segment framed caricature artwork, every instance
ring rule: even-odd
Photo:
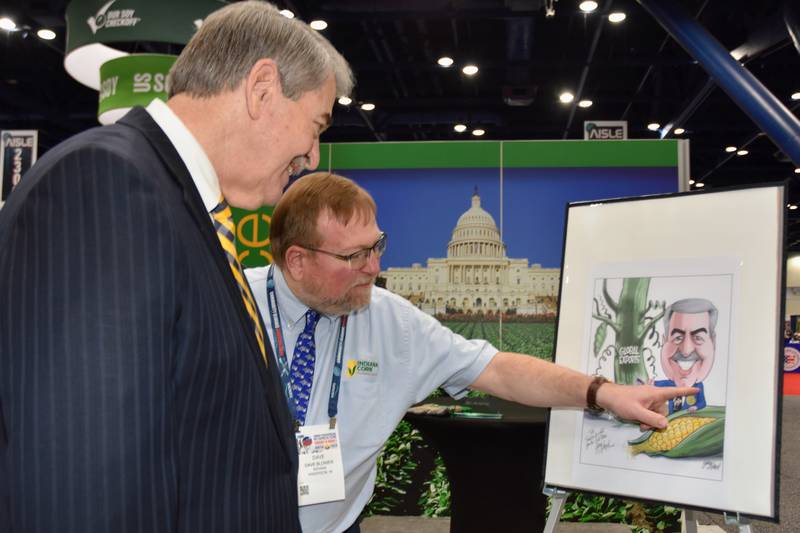
[[[545,485],[672,503],[678,507],[708,509],[777,520],[777,487],[783,299],[785,189],[782,184],[713,192],[689,193],[568,205],[555,355],[555,362],[619,383],[696,387],[698,393],[670,401],[667,430],[642,432],[638,425],[605,414],[597,416],[579,410],[553,409],[550,420],[545,471]]]

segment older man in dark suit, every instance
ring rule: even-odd
[[[353,78],[345,61],[328,42],[299,21],[280,16],[274,6],[259,2],[242,2],[225,7],[208,17],[172,68],[169,100],[133,110],[115,125],[87,131],[50,150],[25,177],[0,213],[0,531],[131,532],[298,532],[296,480],[297,459],[287,407],[252,296],[235,255],[229,204],[246,208],[275,203],[292,173],[318,164],[318,137],[329,123],[335,95],[350,92]]]

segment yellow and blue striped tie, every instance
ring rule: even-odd
[[[235,227],[231,210],[224,198],[220,198],[220,202],[211,212],[213,223],[218,237],[227,258],[234,277],[239,287],[246,310],[253,322],[257,341],[264,361],[268,365],[266,356],[263,332],[258,317],[258,311],[248,284],[245,279],[237,256],[235,244]]]

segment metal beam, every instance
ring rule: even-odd
[[[800,165],[800,122],[756,77],[730,56],[729,52],[696,21],[690,17],[672,0],[637,0],[689,54],[693,56],[737,104],[796,164]]]

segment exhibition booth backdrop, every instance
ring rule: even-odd
[[[688,142],[680,140],[571,141],[488,141],[322,144],[320,169],[338,173],[355,180],[372,194],[378,206],[378,226],[388,234],[388,249],[383,257],[379,284],[404,297],[466,338],[485,338],[501,349],[551,359],[563,242],[565,211],[568,202],[670,193],[688,189]],[[414,472],[414,448],[425,444],[403,423],[387,445],[386,453],[405,454],[401,461],[381,462],[371,510],[397,514],[407,512],[435,515],[448,515],[446,478],[441,460],[424,472]],[[266,206],[256,212],[234,210],[240,261],[246,267],[260,266],[272,261],[268,231],[273,208]],[[416,497],[418,509],[408,503]]]

